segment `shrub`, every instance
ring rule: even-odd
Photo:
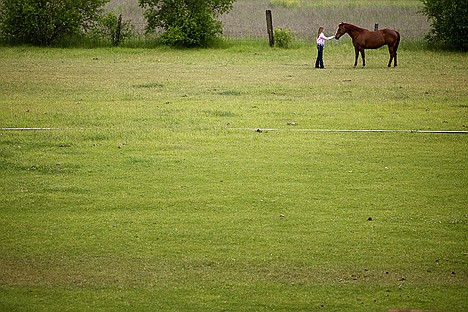
[[[424,5],[423,13],[432,21],[431,31],[426,37],[430,45],[441,46],[446,49],[453,50],[468,51],[468,1],[452,0],[421,0]]]
[[[30,44],[34,45],[47,46],[61,39],[78,34],[84,30],[89,29],[95,22],[102,10],[103,5],[110,0],[83,0],[79,1],[71,0],[2,0],[0,3],[0,33],[5,41],[15,44]]]
[[[289,48],[292,41],[293,37],[290,31],[286,29],[282,28],[275,28],[274,30],[274,34],[275,46],[277,46],[281,48]]]
[[[162,29],[164,32],[162,36],[162,42],[168,45],[190,47],[194,47],[199,46],[203,47],[208,45],[210,41],[223,32],[221,23],[214,18],[228,12],[232,7],[232,3],[236,0],[139,0],[140,6],[145,9],[144,15],[148,22],[146,32]]]
[[[204,47],[208,45],[213,38],[222,33],[222,27],[221,22],[214,20],[207,11],[203,13],[199,12],[190,17],[184,16],[174,25],[168,27],[161,37],[163,43],[167,45],[174,46],[191,47],[200,46]]]
[[[133,32],[133,25],[128,21],[122,21],[121,16],[117,17],[112,11],[106,14],[101,16],[97,20],[97,22],[92,31],[92,36],[108,40],[115,46],[119,45],[131,36]]]

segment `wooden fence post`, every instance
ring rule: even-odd
[[[376,32],[379,28],[379,24],[377,23],[375,23],[374,28],[374,29]]]
[[[273,27],[271,10],[266,10],[267,32],[268,30],[270,48],[274,46],[274,34]]]

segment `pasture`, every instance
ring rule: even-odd
[[[228,41],[216,49],[178,50],[161,47],[153,49],[74,49],[0,48],[0,167],[1,172],[0,223],[0,311],[386,311],[390,309],[414,309],[436,311],[466,311],[468,275],[468,134],[415,132],[409,130],[468,131],[468,58],[466,54],[431,52],[401,43],[398,68],[387,69],[388,50],[368,51],[366,68],[353,68],[353,49],[349,40],[328,43],[325,49],[325,70],[313,69],[316,47],[298,42],[293,49],[270,49],[264,41]],[[327,130],[391,130],[387,132],[344,132]],[[5,128],[45,128],[49,130],[13,130]]]

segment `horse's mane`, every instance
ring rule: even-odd
[[[361,31],[366,29],[347,23],[341,23],[347,27],[345,28],[355,31]]]

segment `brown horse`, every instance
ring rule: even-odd
[[[371,31],[346,23],[341,23],[339,26],[335,36],[338,40],[343,34],[348,33],[352,39],[355,50],[355,61],[354,66],[357,66],[358,58],[360,51],[363,62],[363,66],[365,66],[365,49],[376,49],[381,47],[384,45],[388,45],[390,57],[388,67],[390,67],[393,59],[394,61],[394,66],[397,67],[397,51],[400,40],[400,35],[398,31],[390,29],[384,29],[376,31]]]

